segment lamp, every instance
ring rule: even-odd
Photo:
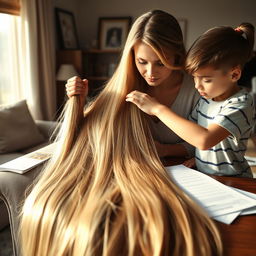
[[[253,77],[252,78],[252,93],[256,94],[256,76],[255,76]]]
[[[59,69],[57,73],[57,76],[56,77],[57,81],[65,81],[74,76],[77,76],[78,74],[78,73],[75,68],[72,64],[62,64]]]
[[[57,111],[60,113],[63,107],[65,100],[66,95],[64,86],[67,80],[72,77],[78,75],[78,73],[75,68],[73,64],[61,64],[61,65],[56,75],[57,85],[56,89],[57,103]]]

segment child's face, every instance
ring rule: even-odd
[[[163,83],[168,81],[172,73],[172,70],[165,66],[151,47],[144,43],[138,43],[134,46],[135,60],[136,66],[138,70],[141,75],[145,80],[149,86],[157,86],[163,84]],[[174,57],[169,61],[173,64],[174,62]]]
[[[195,87],[198,91],[200,95],[208,99],[212,99],[216,101],[222,101],[228,98],[237,92],[238,88],[237,81],[240,77],[241,70],[238,68],[234,68],[224,71],[219,69],[215,69],[209,66],[208,66],[197,69],[197,71],[193,73],[194,80],[195,84]]]

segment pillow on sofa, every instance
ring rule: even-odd
[[[0,153],[6,153],[24,149],[34,145],[42,142],[45,140],[43,136],[39,131],[30,113],[25,99],[15,104],[5,107],[0,107]]]

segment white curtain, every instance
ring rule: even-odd
[[[54,24],[52,0],[21,0],[20,27],[20,35],[18,35],[19,41],[18,47],[19,59],[21,75],[20,76],[20,85],[22,98],[26,98],[34,119],[53,120],[56,110],[56,94],[55,71],[55,54],[54,31]]]
[[[5,105],[12,104],[16,102],[22,98],[21,90],[19,65],[19,52],[17,43],[19,42],[17,34],[18,33],[16,24],[19,24],[20,17],[12,15],[0,13],[0,71],[0,105]]]

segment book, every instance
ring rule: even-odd
[[[0,171],[9,172],[14,172],[16,173],[23,174],[35,167],[43,163],[49,159],[52,155],[53,151],[56,147],[56,143],[52,143],[48,145],[37,150],[24,155],[7,162],[0,165]]]

